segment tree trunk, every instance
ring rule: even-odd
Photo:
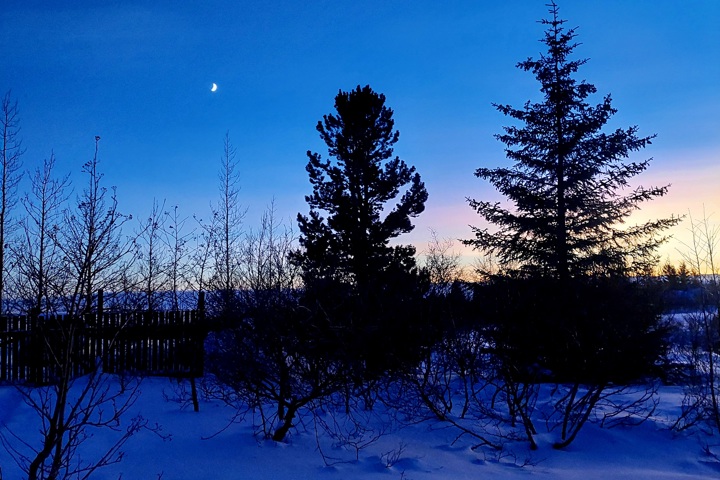
[[[272,440],[280,442],[283,441],[289,430],[293,425],[293,420],[298,409],[300,405],[292,404],[288,406],[284,420],[274,433],[272,437]]]

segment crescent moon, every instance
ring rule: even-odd
[[[213,92],[217,91],[217,87],[218,88],[216,83],[213,83],[211,88],[211,92]]]

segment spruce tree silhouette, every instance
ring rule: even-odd
[[[523,422],[530,444],[535,446],[531,412],[539,383],[552,380],[570,387],[566,395],[560,395],[555,408],[562,425],[561,439],[555,444],[559,449],[571,443],[599,400],[608,396],[607,388],[617,382],[624,385],[651,377],[664,350],[663,330],[658,309],[651,295],[630,277],[645,272],[657,262],[656,248],[668,238],[662,232],[680,221],[676,216],[629,226],[627,218],[645,202],[666,194],[669,186],[629,188],[632,178],[646,170],[651,160],[632,162],[627,157],[650,144],[654,136],[639,136],[637,126],[607,132],[602,131],[616,111],[608,94],[595,106],[587,102],[597,90],[593,84],[576,80],[575,74],[586,61],[574,59],[576,29],[565,30],[554,1],[549,5],[550,18],[541,21],[547,28],[542,41],[548,50],[537,59],[529,58],[516,66],[532,73],[540,84],[541,102],[528,102],[521,108],[495,103],[497,110],[518,122],[495,137],[504,144],[507,157],[515,163],[506,168],[478,168],[474,175],[490,182],[511,204],[468,199],[470,206],[495,229],[473,227],[475,238],[463,242],[498,260],[501,272],[478,294],[496,360],[503,387]]]
[[[519,263],[522,269],[536,271],[563,280],[572,276],[595,273],[620,274],[642,271],[655,262],[654,250],[667,238],[657,234],[679,222],[677,218],[652,220],[630,227],[624,222],[642,203],[667,194],[668,187],[637,187],[626,193],[632,178],[647,169],[651,159],[638,162],[626,162],[628,155],[647,146],[656,135],[640,137],[636,126],[605,133],[602,129],[616,112],[609,94],[597,106],[588,105],[587,98],[598,91],[594,85],[574,79],[574,75],[586,61],[570,59],[577,45],[575,29],[565,30],[554,2],[550,10],[552,17],[541,22],[548,26],[543,41],[548,51],[537,59],[530,58],[516,65],[522,70],[532,72],[540,84],[543,101],[536,103],[528,102],[521,108],[498,104],[493,105],[502,113],[520,122],[520,126],[508,126],[496,138],[506,145],[506,156],[515,163],[510,168],[478,168],[474,175],[488,181],[512,203],[512,209],[498,203],[468,199],[472,208],[488,222],[497,227],[496,231],[474,227],[475,238],[464,242],[485,253],[497,256],[503,264]]]

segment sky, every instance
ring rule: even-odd
[[[246,226],[253,227],[273,199],[278,215],[292,225],[298,212],[308,213],[304,198],[311,190],[305,168],[308,150],[328,154],[314,127],[324,114],[332,113],[336,93],[367,85],[385,95],[401,136],[394,152],[420,173],[429,193],[425,212],[415,220],[416,229],[399,240],[424,250],[433,228],[442,239],[471,238],[470,225],[484,226],[465,199],[501,199],[490,185],[472,175],[476,168],[507,165],[502,144],[493,138],[511,121],[493,108],[493,102],[521,107],[527,100],[539,100],[539,85],[532,75],[515,68],[518,62],[543,53],[541,18],[547,18],[546,0],[458,1],[403,0],[333,1],[67,1],[3,0],[0,4],[0,94],[9,91],[19,106],[26,167],[32,170],[54,151],[58,174],[70,173],[77,193],[82,187],[81,166],[93,156],[95,135],[100,136],[99,166],[106,186],[116,186],[120,210],[142,220],[148,216],[154,200],[178,207],[181,216],[207,218],[210,203],[218,200],[218,174],[226,132],[236,149],[241,178],[240,201],[247,207]],[[644,186],[672,184],[668,195],[646,206],[632,221],[685,214],[720,222],[720,2],[714,0],[606,0],[602,2],[560,0],[560,16],[578,31],[576,57],[589,59],[576,76],[598,87],[593,104],[609,93],[618,112],[607,125],[608,130],[638,125],[640,135],[658,135],[652,144],[629,160],[653,158],[649,170],[636,180]],[[660,251],[664,258],[676,259],[688,241],[687,221],[670,232],[676,238]],[[468,261],[476,254],[462,250]]]

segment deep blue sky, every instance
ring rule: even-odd
[[[311,191],[304,168],[308,149],[326,154],[314,126],[323,115],[332,112],[336,92],[367,84],[386,95],[401,135],[395,153],[420,171],[430,194],[425,213],[416,220],[417,230],[404,240],[424,246],[431,226],[443,237],[469,237],[468,223],[480,224],[464,197],[495,198],[494,190],[473,176],[474,168],[504,164],[503,146],[493,138],[509,120],[494,110],[491,102],[519,105],[538,98],[538,86],[532,75],[514,68],[517,62],[542,52],[540,19],[548,15],[544,0],[470,1],[389,0],[355,1],[61,1],[3,0],[0,6],[0,91],[11,90],[20,107],[26,163],[31,169],[53,150],[58,160],[58,173],[72,172],[78,190],[80,166],[92,156],[95,135],[101,135],[100,157],[106,185],[117,185],[121,211],[146,217],[154,198],[178,206],[184,215],[207,216],[208,204],[217,198],[217,174],[226,130],[237,149],[242,178],[241,200],[249,208],[247,223],[251,227],[274,196],[281,216],[289,219],[308,211],[303,196]],[[697,214],[720,210],[720,0],[617,0],[597,2],[559,1],[561,16],[579,29],[577,57],[590,59],[577,76],[597,86],[599,95],[612,94],[617,111],[610,128],[638,125],[642,135],[658,134],[656,142],[633,159],[655,158],[649,172],[639,179],[643,185],[673,183],[670,195],[644,211],[642,215]],[[214,81],[219,90],[209,92]]]

